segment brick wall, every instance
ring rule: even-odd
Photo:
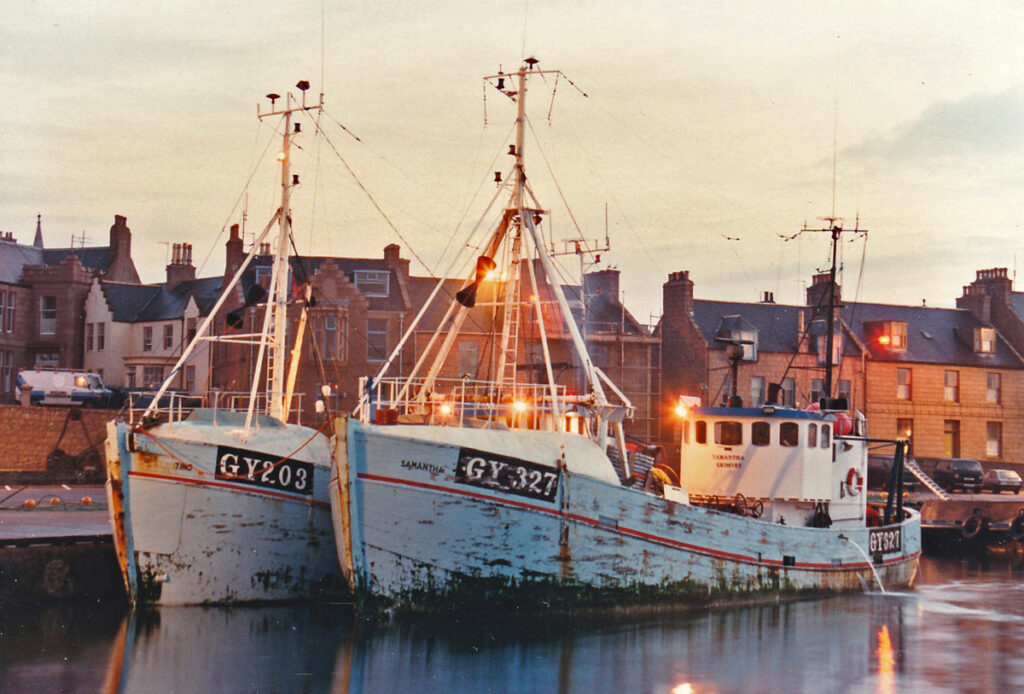
[[[81,410],[82,421],[69,421],[63,439],[59,440],[69,409],[56,407],[24,407],[12,405],[0,405],[0,471],[45,471],[47,457],[59,443],[59,448],[69,455],[77,455],[91,444],[99,444],[98,451],[103,456],[102,443],[106,435],[106,423],[114,417],[114,412],[106,410]]]

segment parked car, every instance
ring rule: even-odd
[[[867,485],[868,489],[888,490],[891,478],[893,459],[892,455],[868,455],[868,474]],[[920,487],[920,482],[910,470],[903,468],[903,491],[914,491]]]
[[[948,491],[953,491],[960,489],[966,492],[977,492],[981,490],[983,474],[982,465],[977,460],[958,458],[940,459],[936,465],[932,478],[935,482]]]
[[[984,473],[982,484],[982,490],[990,490],[996,493],[1006,490],[1019,494],[1022,486],[1022,480],[1019,474],[1015,471],[1003,469],[991,469]]]

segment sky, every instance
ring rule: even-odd
[[[869,233],[843,235],[840,279],[845,300],[951,307],[979,268],[1007,267],[1015,277],[1024,201],[1024,5],[1016,1],[774,2],[441,0],[437,3],[316,0],[224,2],[102,0],[0,0],[0,86],[0,230],[30,245],[39,213],[46,246],[106,245],[114,214],[126,216],[133,235],[133,256],[144,282],[162,281],[170,243],[191,242],[200,277],[221,274],[226,226],[244,221],[248,234],[260,230],[277,204],[276,174],[266,161],[275,124],[255,117],[268,92],[286,93],[302,78],[326,95],[322,125],[330,145],[303,134],[293,165],[302,182],[292,200],[300,252],[381,258],[385,244],[398,243],[417,275],[444,271],[444,248],[461,244],[495,190],[492,171],[508,167],[507,144],[515,107],[481,80],[532,55],[570,80],[532,80],[528,100],[531,139],[526,146],[527,176],[551,216],[546,224],[557,249],[571,236],[611,242],[593,269],[618,268],[625,306],[645,323],[660,315],[661,288],[670,272],[690,270],[697,298],[754,301],[770,290],[779,303],[799,303],[812,274],[828,267],[828,235],[796,232],[834,216]],[[561,265],[579,272],[578,259],[563,255]]]

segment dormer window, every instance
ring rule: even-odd
[[[743,349],[742,361],[757,361],[758,345],[758,331],[753,325],[738,315],[723,317],[715,336],[715,340],[720,343],[741,345]]]
[[[991,327],[976,327],[974,330],[974,351],[979,354],[995,354],[996,338],[995,329]]]
[[[889,352],[905,352],[908,346],[907,335],[907,324],[903,321],[880,321],[866,324],[867,332],[873,346]]]
[[[354,272],[354,278],[356,287],[364,296],[371,297],[389,297],[390,272],[383,271],[358,270]]]

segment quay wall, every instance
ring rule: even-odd
[[[125,589],[113,546],[109,539],[55,538],[54,543],[23,546],[15,541],[0,541],[0,605],[10,605],[84,599],[107,600],[117,604],[126,603]]]
[[[77,457],[93,445],[98,455],[98,462],[102,464],[106,423],[116,416],[116,411],[111,410],[9,405],[0,405],[0,474],[18,472],[46,472],[48,459],[56,447],[68,456]],[[50,468],[62,464],[58,455],[50,463]],[[69,420],[69,412],[71,417],[80,417],[80,420]]]

